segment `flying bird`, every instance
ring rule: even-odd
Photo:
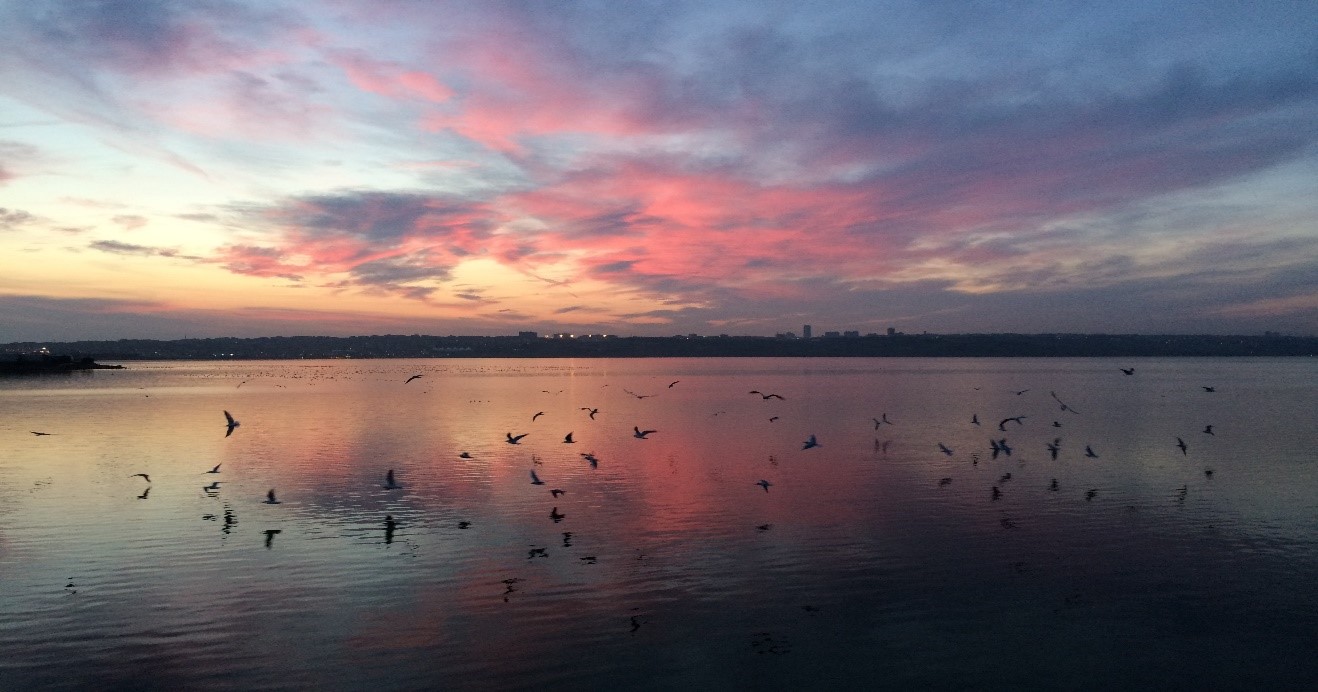
[[[595,419],[595,415],[600,411],[596,408],[581,407],[580,410],[586,411],[589,413],[589,417],[593,420]]]
[[[638,426],[634,426],[634,437],[638,439],[646,439],[649,434],[657,432],[657,430],[646,430],[644,431],[640,430]]]
[[[1014,421],[1019,425],[1023,425],[1023,419],[1028,416],[1021,415],[1023,416],[1018,416],[1005,418],[999,422],[998,427],[1000,431],[1005,431],[1005,423]]]
[[[1215,434],[1213,430],[1213,425],[1209,424],[1211,425],[1207,425],[1203,431],[1203,433],[1210,435],[1214,435]]]
[[[674,381],[667,385],[667,388],[673,388],[674,386],[680,382],[680,380],[678,381]]]
[[[1057,396],[1054,391],[1050,391],[1050,395],[1059,404],[1062,411],[1069,412],[1073,413],[1078,415],[1078,412],[1071,408],[1065,403],[1060,400]]]
[[[227,429],[225,437],[230,436],[235,428],[241,424],[226,410],[223,412],[226,419]]]
[[[550,490],[552,496],[556,498],[560,496],[566,492],[561,489],[556,488]]]
[[[1055,438],[1053,442],[1047,444],[1046,446],[1051,456],[1051,459],[1055,461],[1057,459],[1060,448],[1060,438]]]
[[[531,420],[534,422],[537,418],[545,414],[542,410],[534,414]]]
[[[768,419],[769,422],[774,422],[778,420],[779,420],[779,416],[773,416]]]
[[[767,494],[769,488],[773,483],[763,479],[754,484],[761,486]]]
[[[136,473],[138,474],[133,474],[129,477],[142,477],[146,482],[151,483],[151,480],[148,474],[144,473]]]
[[[214,492],[219,490],[220,482],[218,481],[214,481],[208,485],[203,487],[202,490],[208,493]]]
[[[1090,458],[1098,458],[1098,456],[1092,449],[1090,445],[1086,445],[1085,452],[1085,457]]]
[[[468,459],[469,459],[473,458],[471,454],[465,451],[459,454],[459,458]]]
[[[591,464],[592,468],[597,468],[598,464],[598,460],[596,456],[592,453],[581,453],[581,456],[585,459]]]
[[[1215,392],[1215,387],[1211,386],[1202,386],[1202,388],[1205,392],[1209,392],[1210,393]]]
[[[1121,371],[1126,375],[1130,376],[1134,374],[1134,369],[1133,367],[1131,368],[1120,368]]]
[[[534,469],[530,470],[531,483],[534,485],[543,485],[544,483],[537,475]]]
[[[276,499],[275,489],[270,489],[267,494],[267,499],[263,502],[266,504],[280,504],[280,501]]]
[[[563,443],[567,443],[570,444],[575,442],[573,439],[573,433],[569,432],[563,440]]]
[[[948,485],[952,482],[952,477],[944,477],[939,480],[938,484],[940,487]]]
[[[1019,390],[1014,392],[1018,396],[1022,395],[1027,392],[1031,390],[1029,389],[1025,389],[1023,390]]]
[[[770,393],[772,394],[762,394],[762,399],[765,400],[773,399],[784,400],[784,398],[780,395]]]
[[[631,395],[639,400],[639,399],[650,398],[656,395],[641,395],[624,388],[623,391],[626,393]]]
[[[204,473],[213,474],[217,474],[221,471],[219,470],[223,463],[215,465],[211,470]]]
[[[975,425],[981,425],[976,412],[976,414],[972,414],[972,418],[971,423]]]
[[[409,383],[414,380],[423,377],[423,375],[421,374],[414,374],[405,380],[405,384]]]
[[[803,450],[814,448],[819,446],[815,435],[811,434],[808,439],[804,441],[802,449]]]
[[[938,447],[941,452],[948,456],[953,455],[953,451],[942,443],[938,443]]]
[[[509,444],[519,444],[521,439],[528,435],[526,434],[521,434],[514,437],[510,432],[506,434],[506,442]]]
[[[1183,439],[1177,436],[1177,447],[1182,451],[1183,455],[1188,455],[1187,446]]]
[[[45,436],[52,435],[52,433],[43,432],[35,431],[29,431],[35,436]]]

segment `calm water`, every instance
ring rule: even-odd
[[[131,363],[126,370],[0,381],[0,689],[163,689],[716,688],[771,689],[909,687],[956,689],[1313,689],[1318,680],[1318,363],[1307,359],[997,360],[828,359],[470,360]],[[993,456],[989,440],[1006,438],[1013,454]],[[242,422],[227,438],[223,409]],[[382,488],[389,468],[402,488]],[[658,431],[637,440],[632,426]],[[1045,447],[1060,437],[1056,461]]]

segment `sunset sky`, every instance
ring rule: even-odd
[[[0,341],[326,334],[513,334],[520,330],[662,335],[842,330],[959,332],[1318,333],[1318,2],[1176,2],[576,2],[0,0]]]

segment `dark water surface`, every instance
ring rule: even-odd
[[[687,687],[738,689],[1315,689],[1318,675],[1318,364],[1310,359],[838,359],[656,359],[205,362],[133,363],[125,370],[0,381],[0,689],[675,689]],[[989,441],[1005,438],[1013,453],[994,458]],[[242,422],[226,439],[223,409]],[[390,468],[402,488],[382,488]],[[637,440],[632,426],[658,431]],[[1045,447],[1060,437],[1056,461]]]

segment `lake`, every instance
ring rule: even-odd
[[[134,362],[122,370],[0,380],[0,689],[874,689],[1318,689],[1318,361],[1306,359],[821,359],[405,360]]]

